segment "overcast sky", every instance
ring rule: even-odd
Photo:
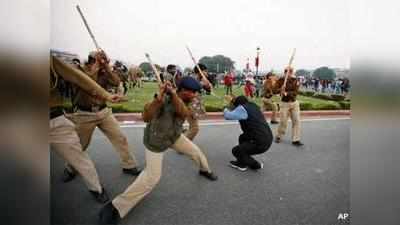
[[[236,62],[235,66],[239,69],[244,68],[248,57],[253,68],[257,45],[261,48],[260,61],[260,70],[266,71],[271,69],[280,70],[287,64],[292,50],[295,46],[297,50],[293,65],[297,69],[301,68],[314,69],[321,66],[349,68],[350,62],[350,51],[348,6],[346,0],[329,1],[311,0],[298,1],[246,0],[204,0],[200,1],[188,0],[170,0],[166,1],[158,0],[135,1],[129,0],[59,0],[51,2],[51,48],[63,50],[79,54],[82,59],[86,57],[88,52],[94,49],[94,45],[91,40],[75,7],[79,4],[100,46],[107,51],[111,58],[121,59],[130,63],[139,64],[146,60],[144,53],[148,52],[154,62],[163,66],[171,63],[183,66],[194,66],[184,46],[189,45],[198,61],[200,57],[221,54],[229,57]]]

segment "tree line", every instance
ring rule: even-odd
[[[224,73],[231,70],[235,70],[235,62],[230,58],[226,56],[222,55],[217,55],[213,56],[203,56],[198,62],[207,66],[209,72],[214,73]],[[317,78],[321,80],[334,80],[337,76],[336,72],[332,69],[325,66],[318,68],[312,72],[309,70],[304,69],[300,69],[296,70],[296,76],[300,76]],[[142,70],[147,76],[151,76],[153,73],[151,66],[148,62],[142,62],[139,66]],[[192,68],[187,67],[182,71],[186,74],[191,72]],[[162,70],[165,68],[155,63],[156,69]]]

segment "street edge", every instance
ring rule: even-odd
[[[323,117],[342,116],[351,116],[351,110],[319,110],[317,111],[301,111],[301,117]],[[142,121],[142,118],[141,113],[114,113],[114,115],[118,121]],[[208,120],[223,119],[223,113],[221,112],[209,112],[203,117],[199,119],[202,120]],[[273,113],[269,111],[263,113],[266,117],[270,118],[272,114]]]

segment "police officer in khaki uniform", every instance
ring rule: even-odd
[[[117,74],[121,82],[119,86],[122,90],[121,93],[122,91],[123,95],[126,95],[128,90],[128,81],[129,83],[128,74],[128,70],[124,64],[120,61],[116,60],[114,64],[112,70],[113,68],[113,72]]]
[[[198,133],[199,131],[199,123],[198,119],[206,114],[205,108],[202,102],[201,95],[197,95],[191,102],[189,106],[190,110],[193,112],[191,116],[187,117],[187,122],[189,123],[189,127],[184,133],[185,136],[191,140],[193,140]],[[202,87],[205,91],[210,91],[211,89],[211,84],[207,79],[203,79],[197,66],[195,66],[194,69],[195,77],[200,83]],[[207,67],[203,64],[199,63],[198,66],[205,76],[207,77],[208,75]]]
[[[278,124],[277,117],[278,107],[276,103],[272,100],[273,95],[278,93],[274,93],[274,86],[277,79],[276,75],[271,72],[268,72],[266,76],[263,85],[262,103],[263,103],[262,107],[263,111],[266,111],[269,107],[272,111],[271,122],[271,124]]]
[[[153,100],[145,105],[143,113],[143,119],[147,124],[144,133],[143,141],[146,148],[145,152],[146,156],[146,167],[138,177],[126,190],[104,206],[99,213],[101,224],[117,224],[120,219],[125,217],[133,207],[135,207],[144,197],[150,193],[160,180],[162,172],[162,165],[164,153],[169,148],[178,151],[191,158],[196,164],[199,169],[199,175],[213,181],[218,179],[217,175],[210,169],[207,158],[200,148],[193,143],[186,137],[182,133],[182,126],[185,120],[191,113],[186,104],[192,100],[201,89],[200,83],[191,77],[183,77],[178,85],[178,89],[176,92],[168,80],[160,86],[159,92]]]
[[[296,146],[302,146],[303,144],[300,140],[300,107],[299,103],[296,98],[299,90],[300,84],[296,78],[292,67],[288,67],[283,71],[286,76],[280,78],[277,82],[277,87],[282,91],[281,95],[282,95],[281,99],[280,110],[280,122],[278,128],[275,142],[280,143],[282,138],[285,134],[287,126],[287,122],[289,117],[291,118],[292,126],[292,144]],[[287,81],[285,87],[284,84],[285,77],[288,76]]]
[[[143,86],[142,82],[142,78],[144,75],[144,73],[140,67],[135,65],[131,65],[128,71],[128,75],[130,84],[130,88],[134,88],[137,86],[138,88],[142,88]]]
[[[127,139],[120,129],[119,124],[113,115],[111,108],[107,107],[106,103],[103,99],[99,99],[85,93],[82,89],[79,89],[73,99],[73,105],[75,111],[70,118],[76,124],[77,130],[83,150],[86,150],[90,142],[95,128],[97,127],[105,134],[112,144],[119,155],[124,173],[130,174],[136,176],[141,172],[137,167],[137,163],[135,158],[129,151],[128,143]],[[109,65],[109,60],[101,50],[97,52],[93,52],[89,55],[87,64],[83,68],[86,73],[90,78],[98,83],[102,87],[106,89],[110,87],[119,85],[120,80],[117,74],[112,71]],[[67,182],[73,179],[75,174],[74,169],[68,165],[64,171],[64,181]]]
[[[64,99],[60,93],[59,83],[61,78],[78,86],[88,94],[97,98],[109,101],[118,101],[119,97],[115,95],[110,94],[98,85],[85,74],[82,72],[64,63],[56,57],[51,56],[50,90],[49,105],[50,122],[49,139],[50,148],[61,156],[66,161],[75,168],[77,172],[81,175],[87,186],[90,192],[99,202],[104,203],[109,199],[105,189],[101,186],[96,169],[88,154],[82,150],[79,138],[76,132],[74,124],[64,116],[64,112],[63,105]]]
[[[140,84],[139,83],[138,78],[142,76],[143,72],[139,67],[135,65],[131,65],[128,71],[129,87],[130,88],[135,88],[137,85],[139,89],[140,88]]]

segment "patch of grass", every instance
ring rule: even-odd
[[[124,102],[116,103],[109,103],[108,105],[113,108],[113,112],[117,113],[124,112],[142,112],[145,104],[153,100],[154,95],[158,90],[156,82],[144,82],[144,87],[139,89],[138,88],[134,89],[128,91],[128,101]],[[346,101],[339,101],[326,100],[308,96],[298,95],[298,101],[300,102],[300,106],[301,110],[327,110],[346,109],[350,109],[350,102]],[[228,103],[224,100],[225,90],[223,84],[219,88],[215,88],[214,92],[218,97],[211,95],[203,95],[203,102],[205,106],[207,112],[221,112]],[[244,94],[243,87],[233,86],[233,94],[237,96]],[[253,101],[261,107],[262,103],[261,98],[255,98],[250,101]],[[274,96],[273,98],[275,102],[280,103],[280,96]],[[70,103],[66,103],[67,106],[71,104]]]

